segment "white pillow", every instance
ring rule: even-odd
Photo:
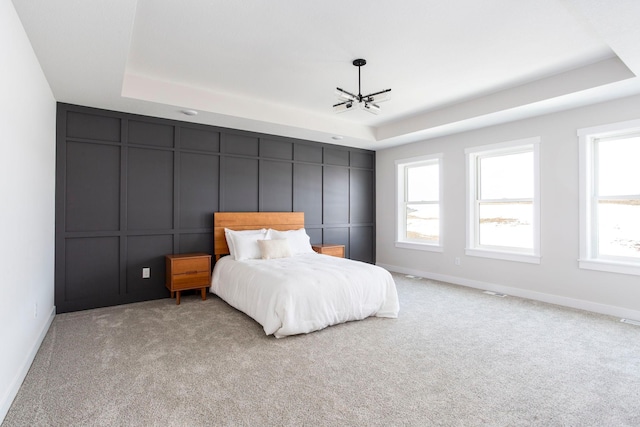
[[[240,236],[257,235],[259,239],[265,238],[267,230],[263,228],[261,229],[236,231],[225,228],[225,236],[229,250],[230,255],[235,259],[237,259],[236,254],[233,237],[236,236]]]
[[[297,230],[280,231],[269,229],[267,233],[267,239],[285,239],[288,241],[292,255],[311,253],[315,253],[312,248],[310,242],[310,238],[307,234],[305,229],[302,228]]]
[[[262,259],[267,259],[286,258],[292,256],[289,244],[287,239],[274,239],[272,240],[258,240],[257,242],[260,249]]]
[[[265,237],[264,234],[250,234],[246,235],[233,235],[232,238],[235,252],[234,256],[235,260],[260,259],[261,255],[260,248],[257,242]]]

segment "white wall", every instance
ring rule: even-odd
[[[377,152],[376,176],[377,206],[377,263],[392,270],[505,293],[618,316],[640,319],[640,277],[578,269],[579,244],[578,143],[576,129],[640,118],[640,97],[636,96],[591,106],[383,150]],[[465,148],[525,138],[541,136],[540,156],[541,166],[541,249],[542,259],[540,265],[465,256]],[[433,153],[444,153],[444,214],[443,253],[437,253],[395,248],[395,187],[394,160]],[[461,257],[461,266],[454,265],[454,257]]]
[[[54,214],[55,152],[55,100],[13,6],[10,0],[0,0],[0,123],[0,266],[0,422],[3,420],[25,376],[55,313],[54,304]]]

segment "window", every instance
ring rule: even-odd
[[[581,268],[640,275],[640,171],[637,162],[640,157],[640,120],[593,128],[578,130],[580,145],[580,184],[581,200],[580,213],[581,235],[581,251],[579,264]]]
[[[442,210],[441,197],[441,154],[396,161],[397,179],[397,231],[396,246],[405,248],[438,251],[442,251],[441,234],[441,214]]]
[[[467,210],[467,247],[465,253],[472,256],[478,256],[533,263],[540,263],[539,242],[539,137],[485,146],[468,148],[465,152],[467,156],[468,197]]]

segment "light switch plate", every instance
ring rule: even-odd
[[[145,266],[142,270],[142,278],[150,278],[150,268],[146,267]]]

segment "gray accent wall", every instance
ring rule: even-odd
[[[57,117],[55,305],[59,313],[166,297],[164,255],[173,253],[212,252],[212,219],[215,211],[305,211],[305,226],[313,243],[334,243],[346,245],[346,257],[370,263],[375,262],[375,152],[353,148],[97,109],[58,103]],[[151,268],[151,278],[142,279],[142,267]]]

